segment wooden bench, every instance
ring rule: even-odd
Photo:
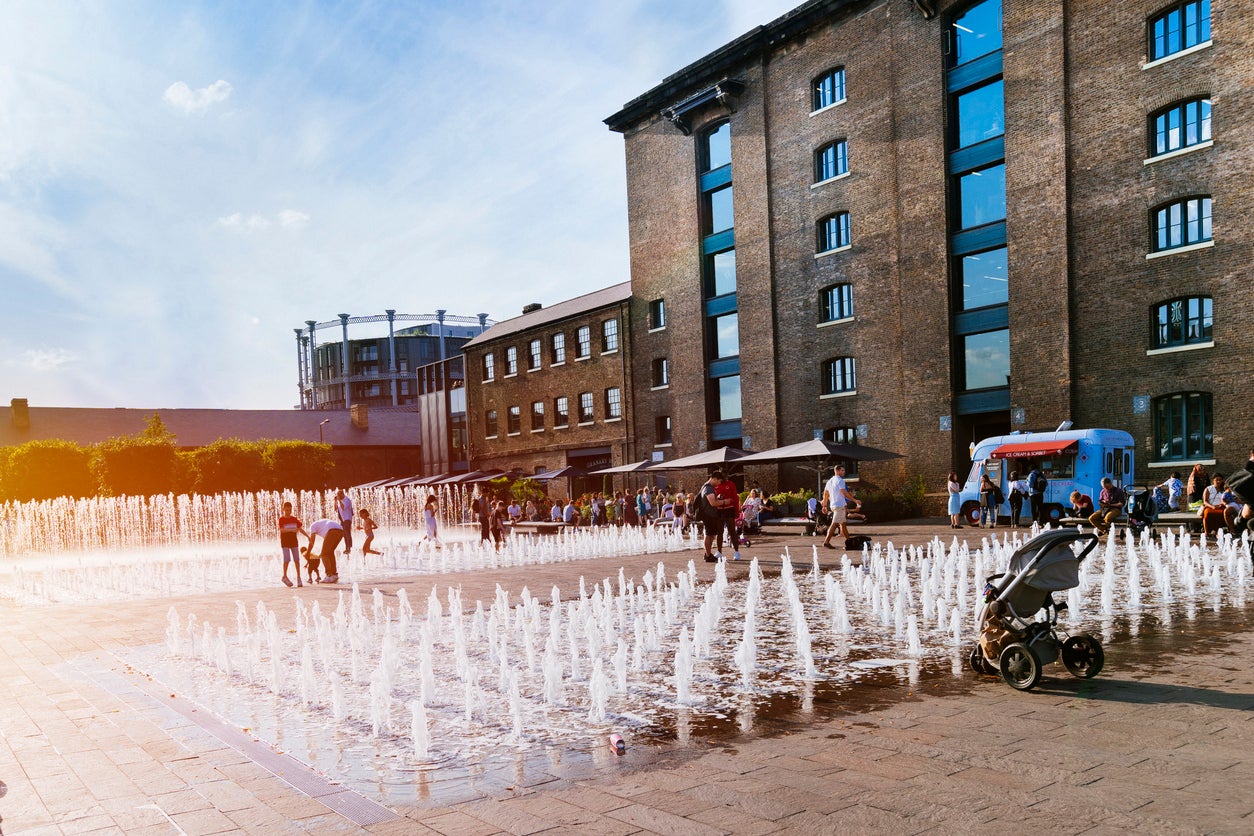
[[[1201,518],[1194,512],[1163,512],[1158,515],[1152,527],[1157,528],[1175,528],[1183,525],[1189,532],[1201,532]],[[1059,525],[1067,527],[1086,526],[1091,527],[1088,518],[1078,517],[1064,517],[1057,521]],[[1126,513],[1114,522],[1116,526],[1126,525],[1128,521]]]

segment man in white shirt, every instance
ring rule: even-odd
[[[317,553],[321,560],[324,574],[322,583],[338,583],[335,549],[344,538],[344,529],[340,522],[329,519],[320,519],[309,526],[308,533],[308,550],[310,554],[314,554],[314,543],[316,536],[322,539],[321,551]]]
[[[831,542],[834,534],[839,531],[842,538],[848,538],[847,519],[847,509],[850,504],[857,509],[861,504],[848,490],[844,479],[846,471],[845,464],[838,464],[833,467],[834,474],[823,487],[822,506],[824,511],[831,514],[832,521],[827,531],[823,545],[828,548],[835,548]]]
[[[352,534],[354,518],[354,507],[351,499],[343,489],[337,491],[335,503],[342,529],[346,555],[351,552],[352,544]]]

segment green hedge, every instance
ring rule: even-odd
[[[249,442],[236,439],[219,440],[207,446],[184,451],[179,449],[175,438],[154,413],[144,431],[133,436],[112,438],[95,445],[85,446],[62,440],[40,440],[0,449],[0,501],[32,501],[66,496],[77,498],[100,495],[148,496],[171,493],[211,494],[285,489],[308,490],[321,489],[332,482],[334,465],[330,445],[298,441],[274,440]]]

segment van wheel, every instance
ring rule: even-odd
[[[968,501],[962,507],[961,514],[966,523],[971,526],[979,526],[981,518],[980,507],[979,503],[972,501]]]

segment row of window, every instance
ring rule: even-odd
[[[617,319],[602,321],[601,336],[601,353],[611,353],[619,349],[619,323]],[[560,332],[550,336],[548,345],[550,365],[557,365],[566,362],[566,333]],[[581,326],[576,330],[575,360],[590,358],[592,351],[591,326]],[[527,350],[527,367],[529,371],[539,370],[542,365],[543,344],[540,338],[530,340]],[[505,349],[503,372],[505,376],[517,375],[519,368],[518,347],[510,346]],[[482,355],[483,382],[493,381],[496,376],[496,352],[488,351]]]
[[[610,387],[605,390],[602,403],[604,420],[618,420],[622,418],[623,408],[621,387]],[[595,395],[591,392],[582,392],[577,399],[577,423],[582,425],[595,422]],[[570,402],[566,395],[552,398],[553,428],[570,427]],[[546,401],[535,401],[531,404],[530,427],[531,432],[540,432],[546,429]],[[511,435],[522,433],[522,415],[520,405],[506,408],[506,432]],[[499,430],[498,410],[485,410],[485,438],[498,438]]]

